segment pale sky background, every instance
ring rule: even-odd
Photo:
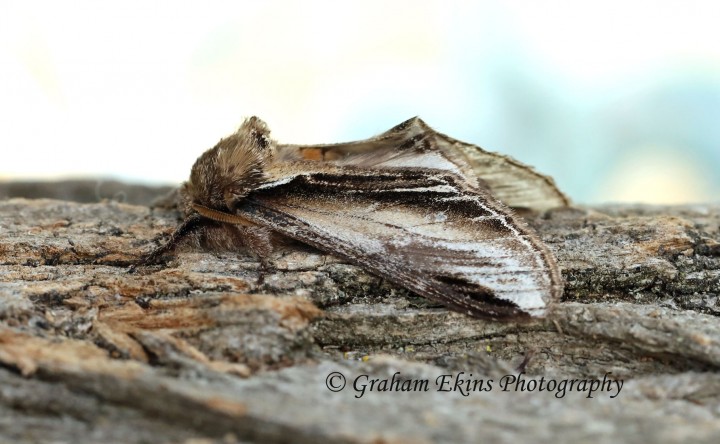
[[[510,1],[494,2],[428,1],[296,2],[10,1],[0,0],[0,180],[81,177],[102,177],[157,184],[185,181],[196,157],[222,137],[233,132],[245,116],[257,115],[268,123],[276,140],[295,143],[336,142],[369,137],[417,114],[439,131],[491,150],[507,153],[553,177],[576,202],[630,201],[664,203],[720,200],[720,1]]]

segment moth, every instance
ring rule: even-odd
[[[551,179],[508,157],[486,151],[436,132],[418,118],[410,119],[371,139],[349,143],[307,146],[277,144],[271,137],[266,123],[252,116],[236,132],[205,152],[195,162],[188,181],[180,188],[179,199],[184,218],[167,242],[145,257],[139,264],[153,264],[183,241],[207,248],[233,250],[248,247],[267,268],[275,234],[280,234],[340,257],[417,294],[470,316],[495,320],[517,320],[543,316],[562,293],[562,283],[556,259],[538,237],[509,207],[540,210],[569,204]]]

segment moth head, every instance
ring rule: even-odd
[[[249,193],[265,181],[265,168],[273,159],[276,149],[276,143],[270,139],[268,126],[256,116],[245,120],[237,131],[230,136],[221,140],[217,145],[203,153],[197,160],[192,168],[190,178],[182,188],[186,213],[190,213],[193,204],[199,205],[225,212],[232,212]]]

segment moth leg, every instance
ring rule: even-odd
[[[201,224],[202,220],[201,216],[197,214],[193,214],[185,219],[174,231],[168,241],[154,250],[128,269],[128,272],[132,273],[138,268],[136,267],[151,265],[159,262],[159,259],[165,254],[176,248],[178,244],[197,228]]]
[[[236,226],[244,244],[258,259],[260,263],[260,270],[258,280],[258,284],[263,282],[266,273],[275,271],[275,267],[271,263],[269,259],[274,249],[272,241],[272,231],[267,228],[260,226],[253,225],[251,226]]]

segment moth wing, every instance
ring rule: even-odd
[[[533,168],[509,156],[494,152],[487,151],[475,145],[463,142],[440,133],[436,133],[438,147],[444,151],[459,152],[463,154],[463,158],[477,175],[485,182],[494,195],[508,206],[518,209],[525,208],[537,211],[543,211],[553,208],[570,206],[570,199],[560,191],[552,177],[540,173]]]
[[[237,211],[242,217],[325,251],[341,256],[386,279],[454,309],[480,318],[509,319],[543,315],[548,307],[561,293],[560,277],[555,260],[535,234],[489,194],[467,186],[462,178],[440,171],[413,169],[376,169],[330,166],[309,173],[308,162],[300,162],[306,171],[267,185],[253,193]]]
[[[538,172],[533,168],[520,162],[509,156],[487,151],[477,146],[460,141],[435,131],[419,118],[415,117],[404,122],[382,134],[369,139],[347,143],[320,145],[281,145],[280,149],[286,152],[297,152],[306,159],[315,160],[343,161],[349,163],[355,163],[354,157],[380,152],[389,152],[423,144],[423,149],[426,153],[433,151],[442,155],[445,161],[438,161],[431,167],[437,169],[460,170],[469,181],[479,186],[485,186],[501,201],[511,207],[542,211],[555,207],[568,206],[571,202],[559,189],[551,177]],[[427,160],[432,161],[431,156],[427,155]]]

